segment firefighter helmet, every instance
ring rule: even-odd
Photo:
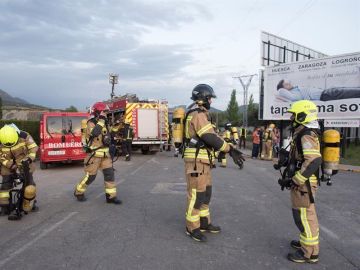
[[[203,106],[207,109],[210,109],[210,105],[209,100],[211,98],[216,98],[215,92],[214,91],[212,87],[206,84],[198,84],[192,91],[192,95],[191,99],[195,101],[198,105],[202,105]]]
[[[226,123],[224,126],[224,127],[226,130],[230,130],[232,126],[233,125],[229,122],[230,123]]]
[[[0,140],[3,145],[7,147],[11,147],[15,145],[18,141],[19,137],[19,135],[15,128],[14,127],[9,125],[6,125],[0,129]]]
[[[306,100],[301,100],[292,104],[291,108],[287,111],[294,114],[294,121],[299,124],[306,124],[318,119],[317,112],[317,106],[312,101]]]
[[[97,115],[104,111],[109,111],[109,109],[108,105],[103,102],[97,102],[92,106],[91,111],[91,113]]]
[[[275,128],[275,124],[271,123],[269,126],[270,129],[274,129]]]

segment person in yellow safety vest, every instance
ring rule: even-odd
[[[291,119],[292,123],[293,143],[291,144],[289,164],[295,166],[288,166],[288,168],[294,167],[293,173],[288,170],[288,176],[287,180],[291,191],[291,196],[292,210],[294,221],[300,232],[299,240],[293,240],[290,244],[297,252],[287,254],[290,261],[301,263],[316,263],[319,259],[319,226],[315,206],[315,195],[318,185],[318,180],[316,175],[322,163],[322,157],[320,152],[319,133],[319,127],[317,113],[317,107],[313,102],[306,100],[294,102],[288,112],[292,114]]]
[[[222,132],[222,137],[225,141],[229,143],[231,140],[231,127],[232,127],[231,123],[226,123],[224,126],[225,129],[223,133]],[[218,157],[218,162],[220,162],[220,167],[225,167],[227,166],[227,162],[226,155],[224,152],[219,152]]]
[[[245,127],[241,127],[243,128],[240,128],[240,139],[239,144],[240,150],[242,146],[245,150],[246,145],[247,129]]]
[[[122,138],[122,152],[125,157],[125,161],[130,161],[131,159],[131,154],[132,150],[131,145],[132,147],[132,142],[134,135],[132,127],[130,126],[130,122],[127,120],[124,121],[124,126],[120,131]]]
[[[105,195],[107,203],[119,204],[123,203],[117,197],[117,191],[114,179],[114,170],[112,166],[112,161],[110,157],[109,148],[111,141],[111,137],[106,116],[109,109],[105,103],[101,102],[97,102],[92,106],[92,110],[93,117],[87,121],[86,136],[87,144],[84,146],[88,155],[84,161],[85,165],[84,169],[85,175],[77,185],[74,192],[74,196],[81,202],[86,200],[85,193],[88,186],[95,180],[98,170],[102,169],[104,177]]]
[[[27,185],[24,190],[23,204],[22,207],[25,212],[35,211],[39,208],[35,205],[36,191],[36,185],[33,178],[33,173],[35,170],[35,165],[34,163],[38,149],[38,147],[29,133],[20,130],[13,124],[9,125],[6,125],[0,129],[0,155],[2,182],[0,189],[0,204],[3,214],[10,214],[11,209],[9,209],[10,197],[10,192],[14,185],[12,176],[18,169],[21,170],[24,162],[28,163],[30,171],[27,181]]]
[[[199,84],[193,89],[191,99],[195,102],[192,107],[187,113],[185,117],[185,125],[184,130],[185,134],[184,145],[184,151],[185,171],[187,183],[187,200],[186,223],[186,234],[190,236],[194,240],[202,242],[206,241],[206,237],[203,232],[219,233],[221,229],[211,223],[209,206],[212,190],[211,170],[212,158],[211,151],[229,152],[235,156],[237,150],[227,143],[220,137],[216,133],[211,123],[209,111],[212,98],[216,97],[213,89],[208,84]]]
[[[274,124],[270,124],[263,134],[263,139],[262,141],[263,145],[261,155],[261,159],[266,160],[272,160],[272,156],[273,142],[274,132],[273,130],[275,126]]]

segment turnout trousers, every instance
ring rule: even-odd
[[[301,248],[303,251],[306,258],[310,258],[311,255],[319,255],[319,227],[318,220],[315,207],[315,204],[311,203],[309,207],[305,208],[301,207],[295,208],[292,209],[294,221],[300,232],[299,241],[300,239]]]
[[[14,180],[12,176],[14,172],[4,166],[1,166],[2,182],[0,186],[0,207],[8,207],[10,203],[10,191],[13,189],[14,185]],[[31,186],[35,189],[36,184],[35,183],[33,177],[33,173],[35,169],[35,165],[31,162],[30,167],[29,178],[26,187]],[[34,190],[31,195],[31,199],[30,197],[28,201],[31,201],[31,207],[36,195],[36,190]],[[25,209],[30,210],[29,207],[25,207]],[[24,202],[27,199],[25,198]]]
[[[210,164],[206,164],[197,162],[195,171],[194,167],[195,163],[193,162],[185,162],[185,171],[187,183],[187,200],[186,221],[186,225],[187,229],[191,232],[195,229],[206,226],[211,223],[210,218],[209,204],[210,202],[212,190],[212,181],[211,177]]]
[[[112,163],[111,158],[107,156],[105,157],[96,157],[89,154],[84,161],[84,167],[85,175],[77,185],[76,184],[75,195],[80,195],[84,194],[88,186],[95,180],[98,170],[101,169],[103,173],[104,177],[104,184],[106,197],[110,199],[116,197],[116,187],[114,179],[114,171],[112,167]]]

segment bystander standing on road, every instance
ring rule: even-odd
[[[255,159],[257,158],[259,154],[260,144],[260,129],[259,127],[255,127],[253,132],[252,135],[253,148],[252,149],[252,158]]]

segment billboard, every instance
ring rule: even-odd
[[[360,111],[360,53],[353,53],[351,54],[341,55],[279,65],[265,68],[264,75],[264,90],[263,97],[264,101],[263,114],[263,119],[268,120],[284,120],[289,119],[290,115],[286,112],[293,102],[304,99],[312,100],[318,106],[319,118],[324,119],[359,119]]]
[[[261,66],[272,66],[280,64],[307,60],[317,58],[322,58],[328,56],[325,54],[320,52],[284,38],[275,35],[264,31],[261,31]]]

